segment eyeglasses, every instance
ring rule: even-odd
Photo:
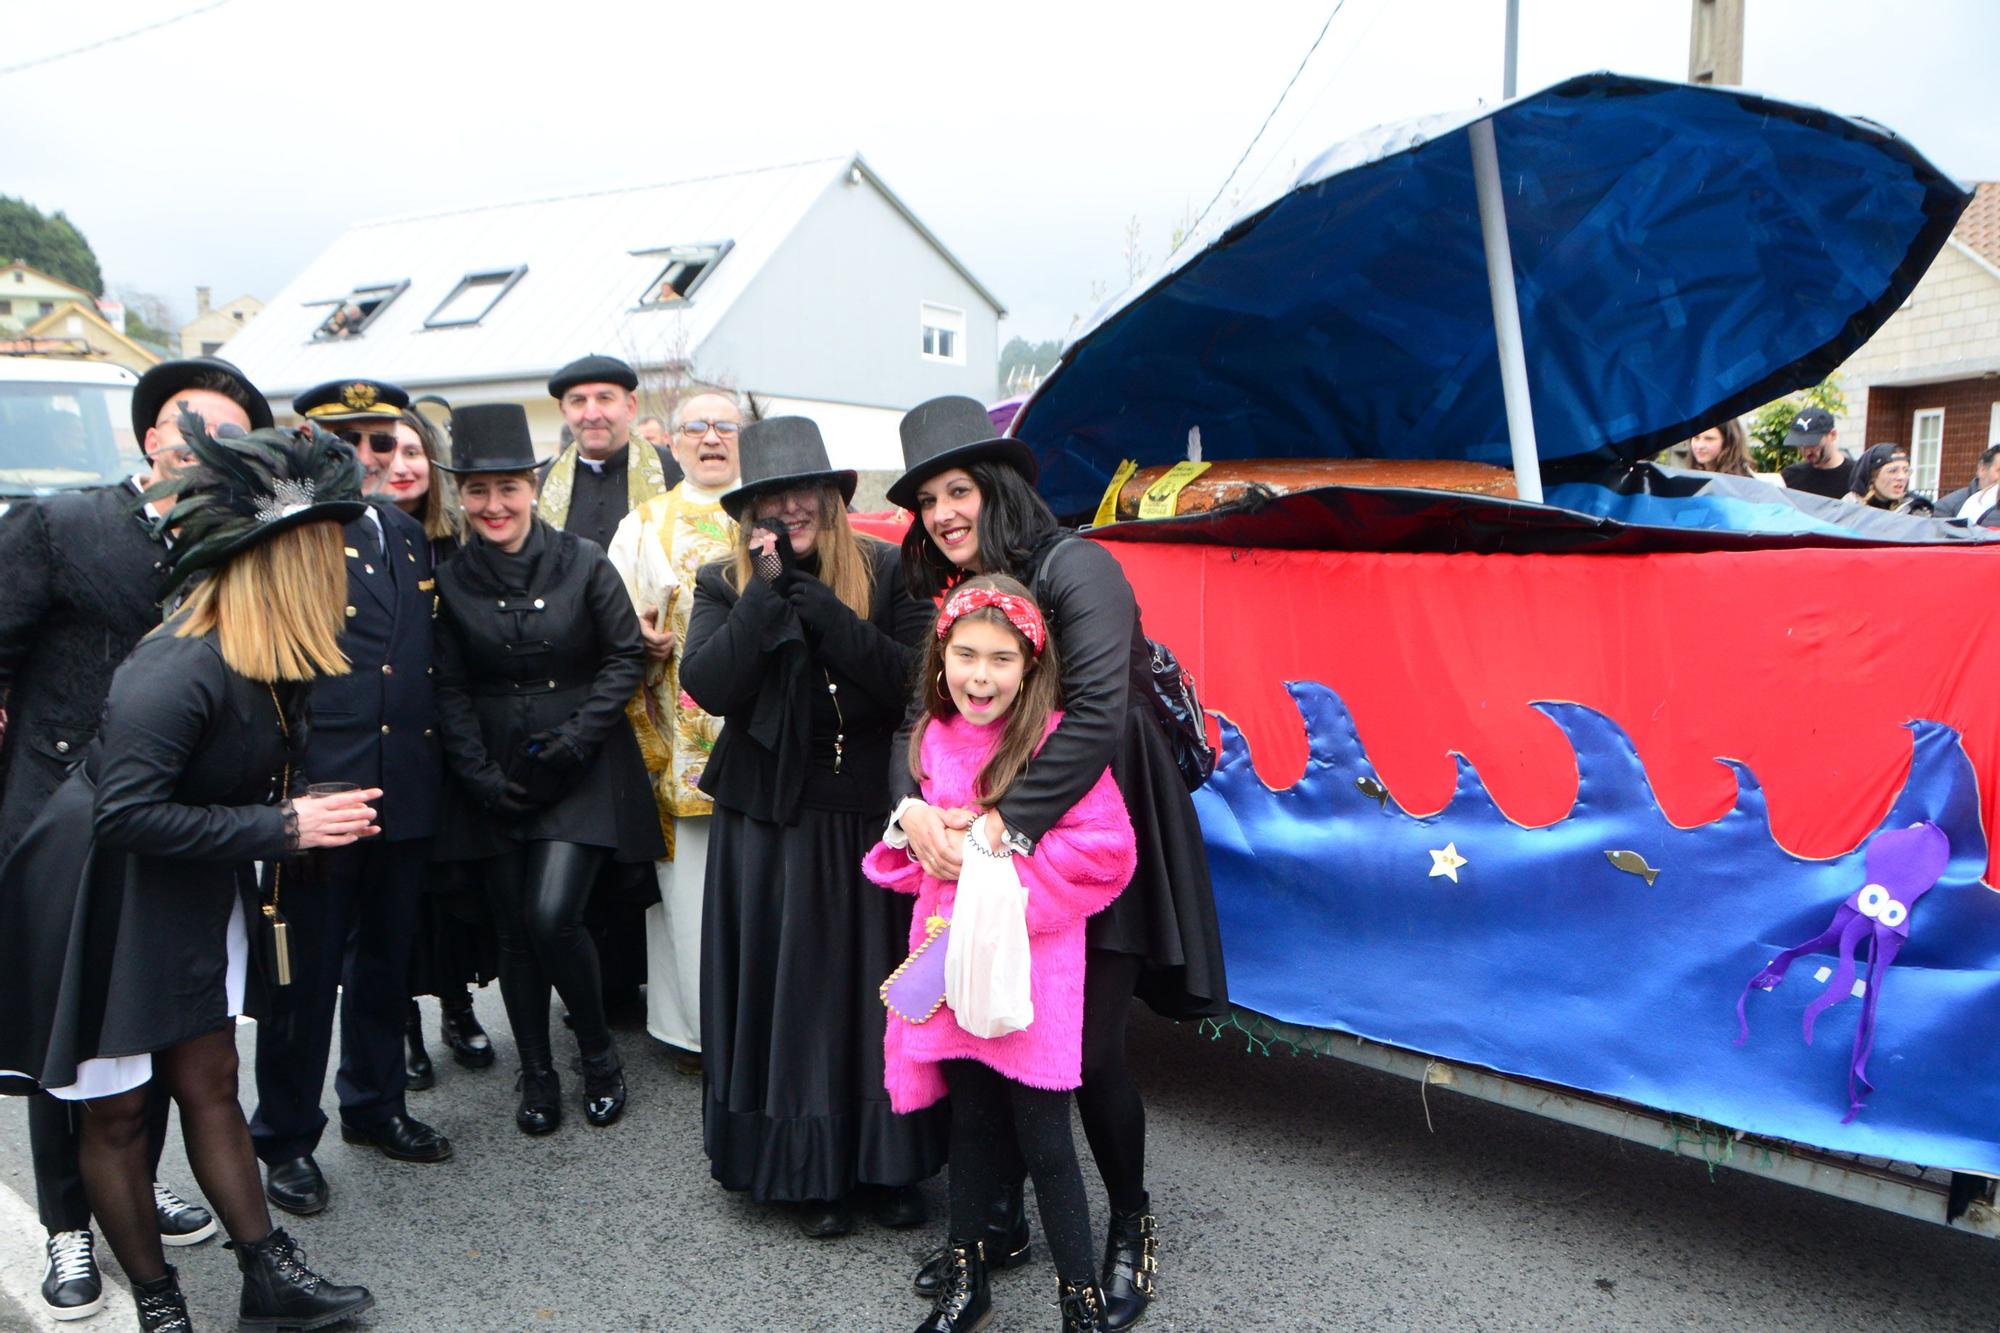
[[[737,422],[719,421],[692,420],[681,423],[680,431],[700,438],[712,430],[719,436],[726,438],[735,436],[741,428]]]
[[[357,430],[339,431],[339,438],[358,449],[365,443],[367,448],[376,453],[394,453],[398,446],[398,441],[393,432],[364,432]]]

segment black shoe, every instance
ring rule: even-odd
[[[1107,1321],[1104,1296],[1096,1282],[1078,1283],[1061,1283],[1059,1287],[1059,1303],[1063,1319],[1062,1327],[1063,1333],[1104,1333],[1112,1327]]]
[[[327,1182],[311,1155],[267,1166],[265,1193],[270,1203],[287,1212],[300,1216],[311,1216],[327,1208],[329,1194]]]
[[[928,1218],[921,1191],[914,1184],[896,1187],[884,1187],[878,1191],[870,1207],[871,1214],[878,1224],[888,1229],[905,1230],[923,1225]]]
[[[445,1008],[442,1018],[442,1030],[445,1041],[451,1048],[455,1062],[466,1068],[486,1068],[494,1064],[495,1054],[488,1036],[478,1021],[470,1003],[470,997],[466,996],[463,1008]]]
[[[187,1246],[197,1244],[213,1236],[218,1228],[214,1217],[206,1208],[187,1202],[171,1190],[155,1182],[152,1187],[155,1205],[157,1225],[162,1243],[168,1246]]]
[[[1014,1269],[1027,1263],[1032,1256],[1028,1222],[1026,1218],[1022,1183],[1017,1183],[990,1221],[982,1239],[987,1274]],[[935,1300],[953,1256],[948,1244],[925,1256],[913,1281],[913,1288],[920,1299]]]
[[[429,1089],[435,1085],[435,1069],[424,1045],[420,1007],[413,997],[408,1003],[405,1030],[407,1048],[406,1067],[406,1090],[412,1091]]]
[[[410,1162],[433,1163],[445,1161],[454,1154],[449,1140],[434,1128],[406,1115],[394,1115],[383,1121],[363,1127],[342,1123],[341,1136],[349,1144],[374,1147],[391,1159]]]
[[[177,1278],[177,1269],[171,1264],[163,1276],[150,1282],[134,1282],[132,1286],[141,1333],[192,1333],[192,1323]],[[75,1315],[56,1315],[58,1319],[79,1317]]]
[[[587,1122],[596,1127],[606,1127],[616,1122],[626,1110],[628,1094],[616,1048],[611,1046],[599,1055],[583,1057],[584,1108]]]
[[[1138,1322],[1155,1293],[1155,1281],[1158,1270],[1155,1218],[1143,1208],[1132,1212],[1111,1211],[1102,1277],[1103,1328],[1116,1333]]]
[[[46,1238],[46,1264],[41,1286],[42,1297],[48,1314],[58,1321],[82,1319],[99,1312],[103,1305],[103,1279],[95,1258],[93,1233],[88,1228],[54,1233]]]
[[[679,1074],[700,1078],[704,1072],[701,1053],[676,1049],[674,1057],[674,1069]]]
[[[526,1134],[538,1136],[553,1132],[559,1127],[562,1117],[559,1075],[552,1069],[533,1071],[523,1069],[517,1078],[520,1099],[516,1115],[517,1126]]]
[[[953,1242],[946,1247],[941,1281],[929,1316],[918,1326],[916,1333],[974,1333],[988,1324],[993,1313],[986,1265],[979,1242]]]
[[[315,1330],[340,1321],[373,1307],[373,1297],[364,1286],[337,1286],[305,1266],[303,1253],[281,1227],[256,1244],[227,1243],[235,1252],[244,1279],[238,1313],[240,1330]]]
[[[831,1239],[848,1235],[853,1229],[852,1210],[845,1199],[827,1201],[811,1200],[798,1204],[797,1223],[803,1235],[814,1239]]]

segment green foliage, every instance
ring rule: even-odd
[[[1062,343],[1059,338],[1032,343],[1016,335],[1002,348],[999,359],[999,366],[1002,382],[1006,381],[1012,371],[1025,368],[1044,375],[1054,366],[1059,356]]]
[[[147,322],[136,313],[128,308],[125,318],[123,331],[127,336],[142,342],[171,347],[169,331]]]
[[[59,210],[47,216],[27,201],[0,195],[0,264],[19,259],[35,269],[82,288],[94,296],[103,295],[104,284],[98,261],[86,238]]]
[[[1830,376],[1819,384],[1768,404],[1753,413],[1747,430],[1752,442],[1753,465],[1759,472],[1775,472],[1799,460],[1796,449],[1788,447],[1785,442],[1797,413],[1807,407],[1819,407],[1838,417],[1846,413],[1846,400],[1837,376]]]

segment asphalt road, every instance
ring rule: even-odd
[[[1162,1239],[1162,1295],[1142,1326],[1152,1332],[1250,1329],[1970,1329],[2000,1325],[2000,1256],[1987,1241],[1689,1161],[1431,1089],[1428,1126],[1418,1084],[1329,1060],[1258,1055],[1136,1013],[1131,1048],[1150,1103],[1150,1170]],[[784,1211],[755,1206],[712,1185],[699,1144],[699,1087],[635,1029],[622,1032],[634,1105],[621,1125],[593,1131],[574,1113],[555,1137],[531,1141],[512,1128],[511,1051],[495,993],[487,991],[479,1009],[501,1048],[501,1066],[473,1073],[441,1061],[439,1086],[411,1097],[413,1111],[451,1134],[458,1155],[441,1167],[397,1164],[329,1137],[318,1156],[333,1185],[333,1206],[313,1220],[284,1219],[319,1268],[374,1288],[379,1306],[361,1327],[376,1330],[905,1330],[925,1312],[907,1289],[913,1261],[931,1233],[888,1233],[867,1223],[843,1241],[805,1241]],[[232,1328],[237,1282],[232,1258],[213,1242],[177,1255],[199,1329]],[[1055,1330],[1054,1279],[1039,1262],[997,1279],[998,1330]],[[32,1202],[23,1109],[0,1107],[0,1184]],[[0,1273],[39,1272],[38,1237],[15,1204]],[[187,1194],[195,1191],[176,1138],[162,1175]],[[0,1298],[0,1327],[43,1326]],[[129,1327],[109,1314],[65,1328]],[[942,1180],[928,1188],[941,1218]],[[11,1276],[9,1298],[31,1294]],[[1099,1226],[1105,1203],[1091,1180]]]

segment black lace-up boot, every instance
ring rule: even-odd
[[[985,1261],[980,1243],[954,1241],[948,1247],[943,1279],[935,1298],[930,1315],[918,1326],[916,1333],[973,1333],[987,1326],[993,1314]]]
[[[1158,1270],[1156,1225],[1154,1217],[1144,1207],[1131,1213],[1112,1210],[1102,1273],[1102,1294],[1106,1317],[1103,1327],[1117,1333],[1140,1320],[1155,1292],[1155,1280]]]
[[[582,1057],[585,1114],[588,1124],[597,1127],[606,1127],[616,1122],[624,1113],[628,1095],[620,1060],[615,1047],[607,1046],[602,1052]]]
[[[239,1309],[239,1327],[244,1330],[318,1330],[373,1307],[373,1295],[363,1286],[338,1286],[306,1267],[304,1254],[281,1227],[256,1244],[231,1242],[244,1278]]]
[[[1025,1209],[1023,1182],[1018,1181],[989,1219],[982,1241],[989,1275],[1013,1269],[1027,1263],[1032,1256],[1030,1231]],[[925,1256],[913,1281],[915,1294],[922,1300],[935,1300],[951,1260],[951,1247],[946,1244]]]
[[[177,1278],[177,1268],[168,1264],[164,1276],[149,1282],[135,1282],[132,1287],[141,1333],[191,1333],[192,1327],[186,1305]]]
[[[544,1067],[533,1069],[524,1067],[516,1081],[520,1094],[516,1117],[517,1125],[524,1133],[537,1136],[553,1132],[559,1127],[562,1116],[560,1078],[552,1068]]]
[[[1092,1283],[1062,1283],[1059,1290],[1063,1333],[1106,1333],[1110,1326],[1106,1318],[1103,1294],[1098,1284]]]

